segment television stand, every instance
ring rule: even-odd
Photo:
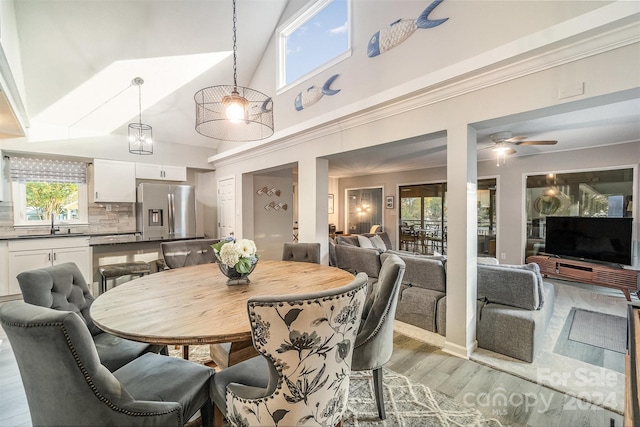
[[[622,291],[628,301],[631,301],[630,291],[636,291],[638,283],[638,271],[620,268],[615,268],[603,265],[581,261],[576,261],[567,259],[545,256],[536,255],[526,258],[527,263],[535,263],[539,265],[542,274],[546,277],[554,277],[582,282],[585,283],[617,289]]]

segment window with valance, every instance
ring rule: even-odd
[[[14,225],[18,226],[29,225],[51,225],[52,217],[55,224],[75,225],[88,223],[87,178],[87,162],[13,156],[9,160],[10,178],[12,185],[14,216]]]

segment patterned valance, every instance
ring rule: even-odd
[[[10,157],[10,171],[11,181],[24,182],[38,182],[77,183],[86,184],[86,178],[87,164],[82,162],[27,158],[19,157]]]

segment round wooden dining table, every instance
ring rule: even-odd
[[[90,308],[90,316],[99,328],[114,335],[131,340],[162,345],[187,345],[230,343],[240,349],[250,347],[251,331],[247,309],[247,300],[251,297],[302,294],[327,290],[343,286],[354,280],[354,276],[348,272],[334,267],[304,262],[260,260],[249,277],[251,283],[244,285],[226,285],[227,279],[215,264],[206,264],[168,270],[138,278],[117,286],[97,297]]]

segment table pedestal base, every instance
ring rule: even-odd
[[[258,355],[251,340],[246,341],[218,344],[210,344],[210,355],[213,361],[219,368],[223,369]]]

